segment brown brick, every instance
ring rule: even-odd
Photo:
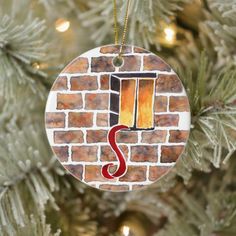
[[[77,131],[54,131],[54,142],[59,144],[68,143],[82,143],[83,141],[83,132],[79,130]]]
[[[157,162],[158,160],[158,147],[156,146],[147,146],[141,145],[143,146],[135,146],[131,147],[131,161],[138,162]]]
[[[82,180],[83,176],[82,178],[83,174],[83,166],[81,165],[64,165],[64,168],[68,170],[69,172],[70,173],[76,178],[80,180]]]
[[[117,142],[120,143],[137,143],[138,141],[138,133],[134,131],[121,131],[117,133],[116,138]]]
[[[165,96],[157,96],[155,97],[155,101],[154,108],[155,112],[166,112],[167,110],[167,101],[168,103],[167,99],[169,99]]]
[[[92,165],[86,165],[85,168],[85,180],[86,182],[97,181],[102,181],[107,182],[108,180],[108,179],[104,178],[101,173],[101,170],[102,166]],[[111,181],[113,181],[113,180],[109,180],[109,183]],[[115,181],[115,178],[114,180]]]
[[[146,188],[149,186],[141,184],[136,184],[138,185],[132,185],[131,188],[133,190],[140,190],[140,189],[144,190],[145,186]]]
[[[173,143],[186,142],[189,134],[189,131],[179,130],[171,130],[170,133],[169,142]]]
[[[61,162],[65,162],[68,161],[68,146],[52,146],[52,148],[56,156],[58,157]]]
[[[188,112],[189,110],[189,104],[187,96],[171,96],[170,99],[170,111],[174,111],[173,112],[177,111],[182,112]]]
[[[103,54],[118,54],[120,51],[120,45],[116,45],[112,46],[105,46],[100,48],[100,52]],[[122,49],[122,52],[125,53],[131,53],[132,51],[132,47],[128,46],[124,46]]]
[[[161,162],[165,163],[176,162],[180,155],[180,153],[181,155],[184,149],[184,146],[178,145],[180,146],[162,146],[161,151]]]
[[[62,112],[46,112],[45,123],[46,121],[46,128],[64,128],[65,126],[65,114]]]
[[[76,59],[69,64],[62,72],[63,73],[86,73],[88,69],[89,65],[88,60],[87,58],[80,57]]]
[[[146,166],[128,166],[128,169],[126,173],[123,177],[119,178],[120,181],[137,182],[145,181],[146,179],[146,173],[147,169]]]
[[[72,160],[74,161],[78,161],[78,162],[82,161],[89,162],[97,161],[97,153],[98,147],[94,146],[73,146],[72,149]]]
[[[97,76],[91,76],[85,75],[87,76],[83,76],[71,77],[70,83],[71,81],[71,90],[76,90],[74,91],[83,90],[94,90],[98,89],[98,87]]]
[[[150,53],[150,52],[142,48],[138,47],[134,47],[134,53]]]
[[[141,66],[141,58],[140,56],[136,56],[132,55],[133,56],[123,56],[124,63],[122,67],[118,70],[121,71],[139,71]]]
[[[91,71],[94,72],[113,72],[115,71],[115,67],[113,65],[113,57],[99,56],[101,57],[94,57],[92,58],[91,67]]]
[[[152,131],[143,131],[142,134],[142,143],[150,143],[148,144],[155,143],[164,143],[166,139],[167,131],[163,130],[154,130]]]
[[[145,56],[144,57],[144,70],[151,71],[155,70],[166,71],[171,71],[171,69],[162,59],[155,55],[149,54],[151,55]]]
[[[169,171],[172,167],[168,167],[154,166],[150,166],[149,169],[149,180],[151,181],[155,181],[157,180]]]
[[[87,130],[87,136],[86,138],[88,143],[92,143],[107,142],[107,137],[108,131],[104,130]]]
[[[108,127],[108,122],[109,116],[108,118],[108,113],[97,113],[97,115],[96,122],[97,126],[102,127]]]
[[[69,127],[89,127],[93,126],[93,113],[91,112],[69,112],[69,114],[68,123]]]
[[[113,185],[107,184],[103,184],[99,186],[99,189],[106,190],[108,190],[116,192],[128,191],[129,190],[129,186],[127,185]]]
[[[83,106],[82,95],[80,94],[59,94],[61,93],[57,94],[57,109],[81,109]]]
[[[100,78],[101,90],[109,90],[110,76],[107,74],[103,75],[102,74]]]
[[[92,109],[99,110],[108,109],[108,105],[109,95],[107,94],[86,94],[85,99],[85,108],[88,109]]]
[[[174,93],[178,93],[182,92],[183,88],[183,87],[180,80],[179,79],[176,75],[159,75],[156,85],[156,92],[160,92],[164,93],[167,92]]]
[[[165,114],[163,115],[155,115],[154,119],[155,125],[155,126],[164,127],[171,127],[178,126],[179,120],[179,115],[177,114]]]
[[[117,161],[117,160],[116,156],[114,152],[111,148],[110,146],[101,146],[101,153],[100,160],[103,161]],[[124,145],[119,145],[119,147],[123,154],[126,160],[128,157],[128,147]]]
[[[53,84],[52,88],[50,89],[53,91],[57,91],[66,90],[68,89],[67,82],[67,77],[63,76],[64,77],[58,77]]]

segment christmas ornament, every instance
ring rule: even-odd
[[[147,50],[133,46],[124,45],[128,16],[128,7],[127,7],[124,33],[121,45],[116,44],[99,47],[91,50],[73,60],[60,74],[53,85],[48,98],[46,109],[46,130],[50,145],[61,163],[76,178],[89,185],[103,190],[118,191],[128,191],[139,189],[156,181],[171,169],[183,151],[188,137],[190,125],[190,116],[188,99],[182,83],[171,67],[160,58]]]

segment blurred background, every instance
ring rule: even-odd
[[[59,235],[72,236],[186,236],[236,236],[236,141],[236,0],[132,0],[129,16],[129,25],[126,43],[143,47],[159,55],[175,69],[184,84],[189,96],[192,116],[191,133],[186,150],[176,167],[159,181],[144,190],[127,193],[110,193],[97,190],[84,185],[65,172],[52,153],[46,138],[44,127],[44,110],[49,90],[60,71],[74,58],[84,52],[97,46],[114,43],[113,23],[113,0],[0,0],[0,159],[0,235],[39,236]],[[118,5],[119,28],[122,28],[127,0],[119,0]]]

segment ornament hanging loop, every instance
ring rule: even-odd
[[[127,5],[125,15],[124,23],[124,27],[121,41],[120,46],[120,50],[118,55],[117,60],[123,60],[122,56],[123,54],[123,50],[126,38],[127,30],[128,26],[129,12],[131,0],[127,0]],[[113,0],[114,8],[114,30],[115,42],[116,46],[118,44],[119,32],[118,26],[117,11],[117,5],[116,0]]]

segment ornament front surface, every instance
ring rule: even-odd
[[[150,52],[138,47],[130,46],[124,46],[123,64],[119,67],[113,66],[113,59],[118,55],[120,47],[115,45],[108,45],[91,50],[76,58],[63,70],[54,83],[51,90],[47,101],[45,118],[47,135],[52,148],[61,163],[74,177],[91,186],[99,189],[111,191],[129,191],[142,188],[156,181],[173,167],[185,148],[189,133],[190,125],[190,112],[188,99],[184,87],[175,72],[162,59]]]

